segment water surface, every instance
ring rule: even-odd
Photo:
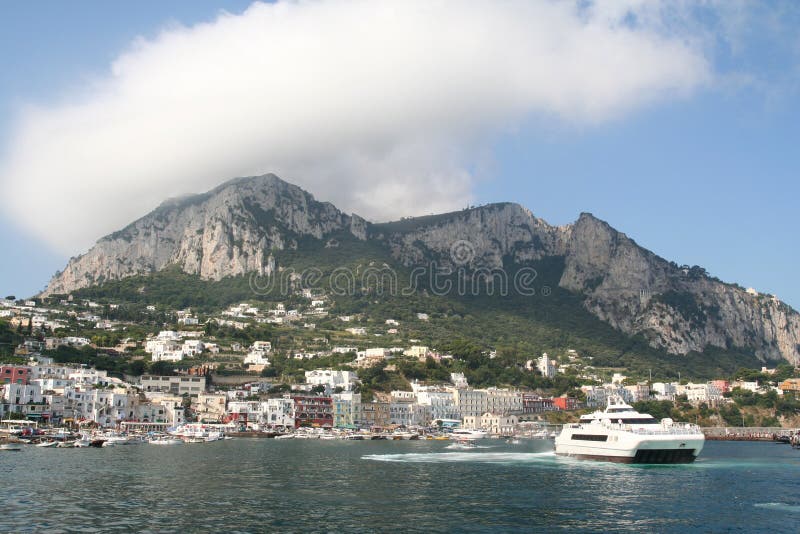
[[[409,530],[414,531],[594,531],[713,532],[797,532],[800,524],[800,450],[771,443],[709,442],[696,464],[672,466],[637,466],[575,460],[554,456],[551,442],[534,440],[515,445],[487,439],[478,450],[452,450],[446,442],[331,441],[242,439],[203,444],[162,447],[142,445],[97,449],[41,449],[29,446],[21,452],[0,452],[0,532],[171,532],[204,531],[255,532],[272,530],[325,532]]]

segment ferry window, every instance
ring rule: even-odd
[[[572,440],[595,441],[607,441],[608,435],[597,435],[573,434],[571,438]]]
[[[651,417],[652,418],[627,418],[621,420],[625,424],[657,424],[658,422],[656,419]]]

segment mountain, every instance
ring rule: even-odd
[[[152,212],[119,231],[102,238],[85,254],[70,260],[66,268],[52,279],[44,294],[68,293],[80,288],[139,274],[155,272],[176,264],[182,271],[212,280],[254,272],[267,275],[275,268],[272,251],[298,247],[298,239],[305,237],[321,238],[336,231],[347,230],[360,239],[366,239],[366,221],[356,216],[345,215],[329,203],[318,202],[308,193],[271,175],[234,179],[204,194],[166,201]]]
[[[625,335],[642,337],[650,346],[671,354],[701,353],[709,349],[748,351],[762,361],[784,359],[795,363],[800,357],[800,314],[774,297],[749,292],[711,277],[700,267],[678,266],[637,245],[633,240],[586,212],[573,225],[553,226],[514,203],[492,204],[451,213],[373,224],[355,215],[348,215],[273,175],[231,180],[205,194],[165,201],[160,207],[122,230],[100,239],[86,254],[70,260],[64,271],[55,275],[43,295],[63,294],[113,281],[175,268],[204,280],[218,281],[251,273],[266,276],[276,273],[280,262],[292,252],[313,251],[315,259],[333,258],[342,242],[360,242],[385,253],[385,261],[406,269],[425,268],[447,269],[463,277],[538,268],[534,276],[556,280],[557,288],[594,316]]]

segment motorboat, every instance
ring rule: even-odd
[[[565,425],[555,440],[555,452],[559,455],[587,459],[626,463],[668,464],[673,463],[692,463],[703,449],[705,438],[699,426],[688,423],[678,423],[668,418],[658,420],[648,414],[640,413],[617,396],[611,396],[606,409],[582,416],[579,423]]]
[[[149,444],[158,445],[179,445],[184,443],[184,441],[178,438],[165,436],[161,437],[157,437],[151,438],[148,441]]]
[[[452,439],[467,439],[471,440],[478,439],[484,439],[488,438],[488,432],[481,430],[458,429],[454,429],[451,433]]]

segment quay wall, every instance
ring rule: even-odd
[[[788,435],[798,430],[787,429],[779,427],[704,427],[702,430],[707,440],[740,441],[772,441],[777,436],[784,435]]]

